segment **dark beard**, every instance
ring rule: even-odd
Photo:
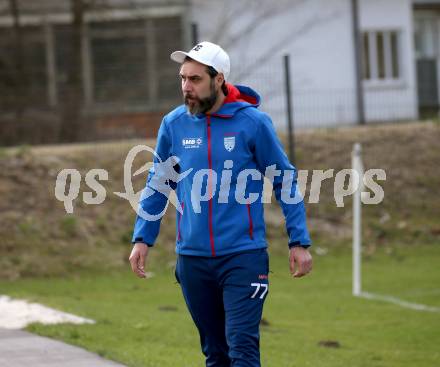
[[[210,96],[205,98],[199,99],[200,98],[195,99],[195,101],[194,105],[189,105],[189,100],[187,96],[184,97],[184,102],[187,107],[189,112],[193,115],[200,114],[198,113],[203,113],[203,114],[210,110],[215,104],[217,101],[217,93],[215,90],[215,86],[214,81],[212,78],[210,87],[211,91]]]

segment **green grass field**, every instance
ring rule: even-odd
[[[315,265],[311,275],[302,279],[292,279],[288,271],[287,255],[271,254],[270,289],[264,312],[265,325],[261,329],[262,365],[272,367],[297,366],[330,367],[342,366],[389,367],[435,367],[440,365],[440,313],[414,311],[384,302],[356,298],[351,295],[351,253],[346,247],[330,248],[326,256],[314,255]],[[157,367],[204,366],[198,342],[198,335],[187,311],[179,287],[174,278],[173,267],[151,262],[148,267],[156,274],[150,279],[138,279],[128,271],[70,274],[67,278],[27,279],[0,283],[0,293],[31,300],[96,320],[96,325],[67,325],[47,326],[33,323],[28,330],[78,345],[131,366]],[[392,253],[380,249],[363,261],[363,284],[366,291],[400,297],[405,300],[440,307],[440,269],[438,262],[440,246],[436,245],[401,246]],[[325,341],[337,341],[341,347],[332,348],[319,345]]]
[[[31,331],[79,345],[130,366],[143,367],[191,367],[204,365],[196,330],[184,305],[179,286],[174,280],[175,212],[170,209],[163,219],[157,245],[150,253],[150,265],[155,277],[142,281],[129,272],[128,259],[135,212],[128,203],[112,193],[123,191],[123,163],[130,148],[145,141],[128,141],[40,147],[17,147],[0,150],[0,294],[24,298],[96,320],[96,325],[66,325],[47,326],[36,324],[29,327]],[[315,265],[313,273],[304,279],[291,279],[288,271],[286,234],[281,210],[275,202],[264,207],[271,258],[270,292],[265,307],[261,346],[263,367],[305,366],[318,367],[440,367],[440,313],[418,312],[389,303],[351,297],[351,256],[350,247],[352,232],[351,200],[347,198],[345,208],[335,207],[333,180],[323,182],[319,204],[307,204],[308,220],[314,249],[325,248],[329,253],[323,256],[314,255]],[[350,168],[350,155],[354,141],[362,143],[365,168],[381,168],[387,171],[387,180],[382,183],[386,197],[380,205],[363,205],[363,289],[368,292],[397,297],[407,301],[440,308],[440,202],[439,189],[440,124],[410,123],[299,132],[296,139],[297,167],[303,170]],[[97,206],[85,205],[81,199],[83,192],[91,190],[82,183],[74,214],[66,214],[63,204],[55,199],[54,189],[57,172],[66,167],[79,169],[83,177],[91,168],[103,168],[109,171],[109,180],[103,183],[108,194],[105,202]],[[144,186],[146,178],[139,174],[133,182],[137,191]],[[320,346],[326,341],[339,343],[339,349]],[[140,157],[134,167],[139,168],[148,157]]]

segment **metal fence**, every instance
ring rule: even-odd
[[[337,88],[331,85],[325,87],[307,86],[305,82],[296,82],[302,78],[290,69],[291,105],[293,122],[296,128],[305,128],[328,127],[357,124],[359,115],[356,97],[355,87]],[[249,73],[245,65],[240,65],[237,70],[232,70],[231,75],[234,82],[246,84],[256,89],[262,97],[262,106],[272,117],[276,126],[281,129],[286,126],[287,120],[286,70],[285,70],[282,55],[266,61],[253,72]],[[419,114],[418,108],[417,91],[404,83],[397,82],[393,85],[381,86],[365,83],[363,95],[367,123],[409,120],[417,119]]]
[[[0,145],[13,145],[27,143],[46,143],[155,136],[162,115],[181,102],[181,97],[177,66],[168,57],[173,50],[185,48],[183,20],[178,16],[98,21],[88,22],[79,29],[67,24],[51,23],[28,25],[22,28],[19,38],[13,28],[0,27]],[[296,83],[297,76],[292,74],[291,93],[292,118],[295,128],[324,127],[357,124],[358,114],[354,88],[343,89],[307,87]],[[283,56],[279,55],[252,69],[246,64],[233,64],[230,82],[252,86],[262,97],[262,109],[270,114],[277,128],[285,130],[288,119],[285,84],[286,72],[283,66]],[[373,86],[364,89],[364,99],[367,121],[398,121],[418,118],[417,91],[406,86],[378,89]]]
[[[75,140],[89,140],[147,134],[150,119],[153,131],[157,126],[157,114],[162,113],[180,101],[179,86],[175,65],[169,58],[170,52],[183,45],[181,17],[159,17],[155,18],[94,22],[87,23],[79,29],[67,24],[49,23],[22,27],[19,38],[9,27],[0,27],[0,144],[7,145],[26,143],[38,143]]]

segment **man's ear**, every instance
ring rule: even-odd
[[[223,84],[224,79],[224,75],[221,73],[220,73],[216,76],[217,79],[217,81],[221,87],[222,83]]]

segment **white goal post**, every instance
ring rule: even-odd
[[[358,187],[354,193],[353,200],[353,252],[352,257],[353,265],[352,272],[353,270],[352,281],[352,292],[354,296],[360,296],[362,291],[361,288],[361,259],[362,237],[362,225],[361,194],[363,190],[363,181],[364,171],[362,161],[362,149],[360,143],[355,143],[353,147],[352,156],[352,169],[358,173],[359,181]]]
[[[362,159],[362,148],[360,143],[355,143],[351,154],[352,162],[352,170],[357,172],[359,179],[359,184],[353,194],[353,234],[352,257],[352,292],[353,296],[360,297],[367,299],[376,300],[392,303],[397,305],[403,307],[418,311],[440,312],[440,308],[426,305],[409,302],[403,300],[389,295],[381,295],[362,291],[361,280],[362,268],[361,264],[362,254],[362,205],[361,196],[364,189],[364,184],[363,180],[364,174],[364,169]]]

